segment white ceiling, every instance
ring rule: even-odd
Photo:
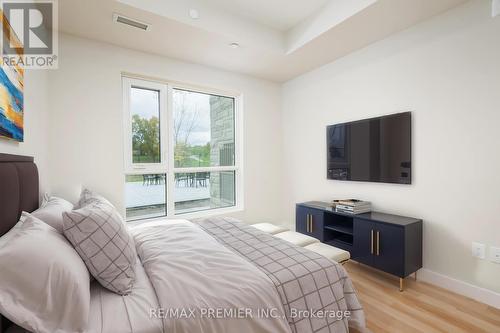
[[[331,0],[244,0],[198,0],[233,14],[245,17],[258,23],[281,31],[286,31],[295,26],[323,7],[326,3],[333,1]]]
[[[467,0],[269,0],[73,0],[59,1],[59,29],[67,33],[142,51],[258,77],[278,82],[283,82],[308,71],[339,58],[460,4]],[[113,22],[113,12],[152,24],[152,29],[146,32]],[[199,19],[194,20],[189,17],[189,9],[198,9]],[[240,43],[240,48],[234,49],[228,45],[233,42]]]

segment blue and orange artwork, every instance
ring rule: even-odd
[[[24,139],[24,101],[23,96],[24,80],[24,69],[15,64],[11,65],[4,63],[2,58],[0,66],[0,137],[4,137],[13,140],[22,142]],[[4,34],[9,34],[9,38],[15,43],[19,43],[17,38],[5,17],[1,11],[0,12]]]

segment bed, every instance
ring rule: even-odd
[[[127,297],[113,293],[93,281],[90,286],[90,307],[88,332],[104,333],[115,332],[159,333],[166,332],[347,332],[352,328],[362,331],[365,326],[364,314],[349,277],[342,266],[322,256],[272,236],[231,218],[212,218],[195,221],[179,220],[158,220],[141,224],[130,229],[137,250],[136,279],[132,292]],[[32,158],[12,155],[0,154],[0,237],[17,223],[22,211],[31,212],[37,209],[39,204],[38,172]],[[4,333],[11,322],[2,317],[0,333]]]

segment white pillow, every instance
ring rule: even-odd
[[[27,213],[23,213],[21,220],[18,224],[0,239],[0,312],[14,323],[32,332],[45,333],[84,332],[87,328],[90,300],[89,273],[81,259],[68,241],[52,227]]]
[[[135,273],[134,268],[137,256],[134,241],[127,229],[121,217],[114,207],[105,202],[95,201],[80,209],[63,213],[64,226],[63,233],[73,245],[94,278],[104,287],[118,294],[125,295],[131,291],[135,280]]]
[[[83,188],[78,203],[74,206],[74,210],[82,208],[92,203],[99,202],[103,202],[109,205],[114,208],[114,206],[106,199],[102,196],[86,188]]]
[[[40,208],[35,211],[30,215],[32,215],[51,226],[59,232],[62,233],[63,231],[63,220],[62,213],[73,210],[73,204],[61,198],[55,197],[51,197],[47,194],[45,194]]]

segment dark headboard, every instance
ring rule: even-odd
[[[39,178],[37,168],[32,157],[4,154],[0,154],[0,237],[9,231],[18,221],[22,211],[31,212],[35,210],[39,207]]]
[[[31,212],[35,210],[39,207],[39,177],[37,168],[32,157],[4,154],[0,153],[0,237],[10,230],[18,221],[22,211]],[[0,314],[0,333],[5,332],[6,328],[10,326],[10,322]]]

